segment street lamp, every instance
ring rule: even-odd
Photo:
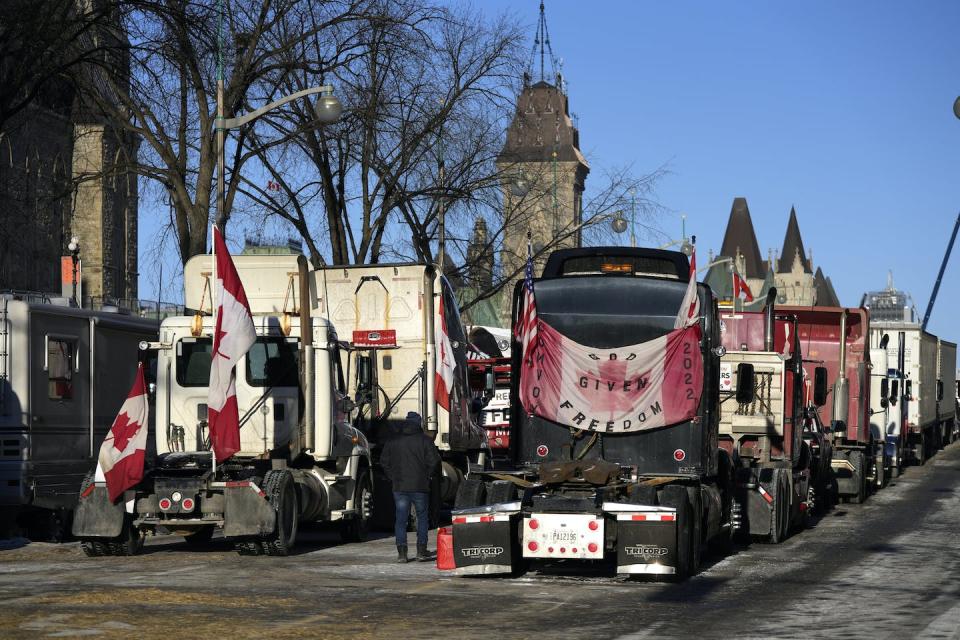
[[[217,101],[217,156],[218,178],[217,207],[217,224],[221,229],[224,221],[225,193],[225,131],[243,126],[272,110],[299,98],[317,94],[322,94],[313,107],[317,120],[322,125],[330,124],[337,121],[342,113],[342,105],[333,93],[333,87],[329,84],[302,90],[276,100],[248,114],[231,118],[224,118],[223,89],[222,75],[218,80]]]
[[[80,307],[80,302],[78,298],[78,270],[80,246],[80,242],[78,236],[72,236],[68,245],[68,250],[70,251],[72,263],[72,296],[76,305]]]
[[[953,110],[955,115],[959,120],[960,118],[960,97],[958,97],[955,101],[953,106]]]

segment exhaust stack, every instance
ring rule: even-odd
[[[777,295],[777,288],[771,287],[768,293],[764,309],[764,351],[769,352],[774,351],[774,331],[775,303]]]
[[[849,403],[849,386],[846,374],[846,364],[847,347],[846,343],[847,323],[847,310],[843,308],[840,318],[840,343],[838,376],[834,385],[833,418],[834,424],[842,423],[846,431]]]

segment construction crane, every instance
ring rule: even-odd
[[[960,214],[959,212],[941,265],[930,299],[926,308],[922,324],[922,330],[926,330],[939,289],[958,231],[960,228]]]

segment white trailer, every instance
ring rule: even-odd
[[[350,392],[355,395],[359,409],[358,426],[370,437],[376,461],[379,446],[392,435],[392,423],[402,420],[412,411],[422,416],[425,431],[434,438],[442,459],[442,480],[436,490],[434,513],[442,501],[453,501],[461,481],[474,465],[483,465],[489,452],[485,432],[478,424],[479,403],[472,402],[466,358],[467,339],[452,288],[433,266],[421,264],[331,266],[311,273],[310,289],[311,311],[315,316],[327,318],[342,337],[352,339],[354,349],[350,369],[358,374],[349,381]],[[435,398],[436,352],[435,328],[440,323],[441,299],[454,362],[453,380],[448,410]],[[383,508],[391,524],[393,516],[388,503]]]
[[[937,337],[922,330],[919,324],[910,322],[884,322],[871,322],[872,341],[879,340],[884,332],[891,337],[887,343],[888,361],[902,362],[898,369],[903,377],[903,414],[900,438],[902,462],[912,461],[922,465],[940,443],[937,441],[940,423],[937,414],[937,370],[938,342]]]
[[[213,272],[211,255],[193,257],[185,267],[185,302],[199,310],[197,315],[167,318],[161,325],[159,342],[151,345],[157,356],[156,415],[156,459],[148,461],[146,478],[115,506],[107,501],[105,488],[96,483],[81,502],[74,528],[88,555],[135,554],[145,533],[165,531],[182,535],[190,542],[205,542],[218,527],[242,555],[286,555],[295,544],[299,522],[338,522],[345,540],[364,539],[372,509],[373,479],[367,438],[351,425],[352,403],[346,394],[345,347],[326,318],[312,317],[306,304],[307,266],[304,257],[295,255],[241,255],[233,257],[251,307],[258,340],[236,366],[236,391],[241,423],[240,451],[228,460],[214,462],[209,444],[207,402],[212,340],[215,326],[209,294]]]
[[[942,444],[945,446],[957,439],[956,403],[954,392],[956,385],[956,359],[957,345],[954,343],[938,339],[937,376],[937,412],[941,427]]]
[[[102,440],[132,384],[138,357],[138,343],[157,337],[157,322],[117,312],[97,311],[72,307],[67,299],[0,294],[0,515],[8,530],[18,521],[33,535],[51,535],[55,540],[67,531],[83,477],[94,462]]]

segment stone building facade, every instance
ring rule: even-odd
[[[61,257],[70,255],[67,247],[73,235],[80,239],[81,292],[87,303],[99,304],[136,299],[138,279],[137,242],[138,185],[133,167],[137,154],[137,139],[109,122],[81,100],[70,83],[51,83],[29,107],[5,123],[0,133],[0,290],[36,291],[55,294],[71,293],[70,278],[61,278]],[[125,70],[126,60],[111,60]],[[117,37],[116,31],[98,37]]]
[[[769,250],[767,261],[762,258],[746,198],[736,197],[733,204],[719,255],[710,253],[707,264],[716,263],[709,270],[704,280],[721,300],[731,301],[733,293],[731,264],[746,282],[754,296],[753,303],[738,302],[738,308],[757,310],[763,307],[767,294],[771,287],[777,287],[777,304],[807,306],[839,306],[840,302],[830,280],[818,266],[814,271],[812,253],[805,250],[795,208],[791,209],[781,250],[777,253]]]

